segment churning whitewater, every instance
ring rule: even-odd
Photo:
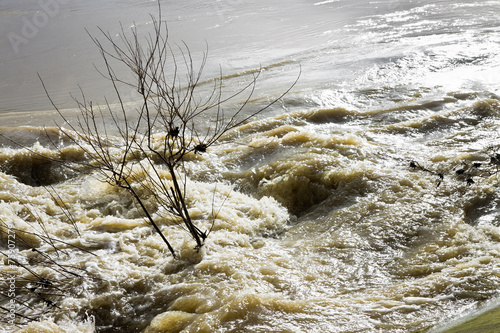
[[[177,219],[158,207],[152,193],[142,193],[152,217],[177,253],[175,260],[130,193],[105,181],[83,148],[68,139],[56,124],[65,125],[56,111],[27,111],[42,98],[36,94],[16,109],[17,94],[1,94],[0,161],[0,255],[2,259],[0,294],[0,328],[8,332],[391,332],[435,332],[437,325],[498,302],[500,280],[500,75],[499,3],[495,1],[407,1],[358,1],[288,2],[274,1],[221,1],[214,7],[198,1],[163,3],[164,20],[172,21],[171,31],[208,31],[219,39],[207,60],[222,63],[229,93],[262,67],[255,92],[247,107],[250,111],[261,107],[288,89],[301,71],[297,85],[267,111],[228,132],[205,152],[188,154],[178,173],[186,182],[186,203],[195,226],[209,235],[200,251]],[[102,143],[114,163],[119,163],[125,149],[112,141],[120,135],[109,131],[110,141]],[[207,80],[200,84],[203,93],[211,92],[210,77],[219,75],[218,63],[206,67]],[[69,1],[68,8],[61,5],[63,15],[88,11]],[[45,80],[57,100],[65,88]],[[157,177],[172,180],[165,166],[157,163]],[[155,6],[147,2],[130,6],[154,13]],[[146,179],[138,176],[131,185],[140,192]],[[159,129],[154,138],[160,142],[167,140],[168,133]],[[74,108],[60,111],[74,121]],[[229,111],[242,103],[237,100],[224,107]],[[139,174],[151,166],[144,158]],[[110,5],[105,10],[119,10],[120,4]],[[133,99],[125,106],[135,112]],[[16,13],[0,11],[0,17]],[[2,77],[2,88],[9,86]],[[63,156],[69,163],[58,163]]]

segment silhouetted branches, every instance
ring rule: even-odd
[[[498,153],[498,147],[489,147],[483,152],[488,158],[475,161],[464,160],[456,167],[446,172],[430,170],[429,167],[424,167],[418,162],[413,160],[409,162],[409,167],[415,170],[419,170],[434,175],[438,177],[437,186],[438,186],[444,181],[445,176],[450,177],[458,181],[463,182],[469,186],[475,184],[478,178],[490,177],[499,173],[500,169],[500,153]]]
[[[12,224],[0,219],[0,257],[3,262],[3,268],[0,272],[0,323],[13,327],[39,320],[41,316],[55,308],[59,308],[58,304],[61,299],[76,292],[74,286],[76,282],[83,278],[88,278],[87,272],[82,268],[63,263],[72,255],[69,251],[91,253],[76,246],[47,235],[48,231],[43,220],[36,214],[38,224],[42,226],[43,232],[39,231],[30,224],[31,231],[19,228]],[[35,208],[29,208],[32,214]],[[22,218],[22,214],[18,213],[18,217]]]
[[[121,25],[121,33],[117,39],[100,29],[102,41],[88,33],[101,54],[105,69],[98,71],[110,82],[118,101],[116,105],[106,104],[102,107],[88,100],[82,91],[80,98],[74,98],[80,112],[76,122],[69,121],[53,102],[43,81],[42,87],[65,123],[59,128],[64,137],[79,147],[86,154],[88,166],[95,169],[105,183],[126,190],[134,199],[146,219],[161,237],[175,258],[175,251],[155,220],[146,201],[152,199],[157,206],[181,221],[181,225],[195,241],[197,251],[202,247],[209,232],[201,230],[193,223],[186,200],[188,179],[183,165],[187,157],[204,153],[224,134],[265,110],[282,98],[295,85],[296,81],[282,94],[262,107],[255,109],[249,106],[260,72],[251,75],[250,81],[239,90],[228,95],[224,94],[223,74],[209,82],[213,83],[209,91],[202,87],[202,76],[207,60],[207,52],[203,53],[201,61],[196,62],[186,43],[172,47],[168,42],[168,30],[161,18],[161,9],[158,1],[158,18],[151,16],[153,32],[141,39],[136,27],[127,32]],[[138,93],[140,104],[134,115],[124,104],[122,89],[133,87]],[[132,79],[124,79],[115,69],[116,64],[124,65]],[[240,105],[228,112],[224,106],[237,98],[241,99]],[[211,123],[201,120],[210,116]],[[165,168],[169,176],[163,176]]]

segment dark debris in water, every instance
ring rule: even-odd
[[[415,161],[411,160],[409,164],[410,168],[414,169],[415,170],[420,170],[434,175],[438,177],[437,183],[437,187],[439,187],[441,183],[444,179],[444,175],[443,173],[430,170],[424,167],[419,163]]]
[[[486,149],[486,153],[489,157],[489,162],[479,161],[463,161],[461,166],[446,173],[433,170],[425,167],[415,160],[411,160],[409,163],[410,168],[431,174],[437,176],[437,186],[438,188],[445,179],[445,175],[470,186],[475,184],[477,179],[483,177],[488,177],[500,173],[500,153],[496,152],[496,147],[490,147]]]

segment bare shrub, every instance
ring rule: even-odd
[[[158,2],[159,15],[157,19],[151,15],[153,31],[142,39],[134,26],[128,33],[122,26],[120,37],[117,41],[107,32],[100,30],[103,41],[89,34],[101,54],[104,64],[101,74],[110,81],[118,101],[115,105],[107,102],[103,106],[97,105],[87,99],[83,91],[80,98],[74,98],[79,110],[79,118],[74,122],[69,121],[53,102],[42,80],[45,92],[64,121],[64,125],[57,125],[64,136],[83,150],[87,156],[88,165],[99,172],[104,182],[127,191],[135,200],[145,217],[161,237],[175,258],[175,251],[153,217],[148,203],[152,198],[156,206],[176,218],[196,242],[196,250],[201,249],[210,230],[200,230],[191,219],[186,201],[186,192],[188,181],[184,167],[186,158],[205,153],[221,136],[267,109],[282,98],[295,85],[296,81],[282,94],[262,107],[253,110],[250,104],[260,72],[253,73],[248,83],[234,93],[224,94],[224,78],[221,72],[217,79],[212,80],[210,93],[200,94],[202,75],[207,59],[206,51],[197,66],[188,47],[184,44],[173,47],[168,43],[168,30],[161,17],[161,9]],[[123,96],[133,86],[140,98],[140,105],[134,113],[126,107]],[[115,69],[117,65],[124,66],[132,76],[125,79],[118,75]],[[242,101],[236,109],[228,112],[223,107],[237,98]],[[207,117],[211,119],[211,123],[200,121]],[[163,174],[166,169],[168,177]]]

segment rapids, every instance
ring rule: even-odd
[[[261,66],[264,70],[249,108],[256,108],[288,88],[302,68],[301,78],[292,91],[265,113],[227,133],[205,153],[189,155],[185,163],[187,205],[197,227],[211,231],[201,252],[177,222],[148,200],[153,217],[178,253],[175,260],[129,194],[107,183],[95,169],[86,165],[87,157],[80,147],[64,140],[54,121],[63,124],[36,87],[36,63],[21,69],[22,57],[16,55],[1,61],[0,130],[0,255],[2,259],[0,304],[0,328],[9,332],[422,332],[486,306],[497,307],[500,282],[500,152],[499,3],[495,1],[315,1],[254,1],[219,1],[214,5],[199,1],[173,1],[162,7],[172,35],[193,42],[193,53],[204,49],[203,36],[211,49],[206,77],[217,76],[221,62],[230,91]],[[83,5],[73,1],[60,1],[60,12],[20,52],[30,57],[40,56],[49,68],[58,64],[47,61],[37,43],[44,39],[44,31],[60,29],[72,15],[91,23],[99,22],[94,2]],[[122,6],[126,24],[134,11],[142,10],[137,26],[148,26],[147,12],[155,11],[154,0],[122,5],[109,1],[102,11],[112,13]],[[84,71],[84,54],[78,54],[77,65],[65,74],[51,73],[46,82],[58,102],[69,87],[53,82],[72,82],[72,74]],[[17,22],[19,13],[34,13],[30,6],[19,9],[13,1],[3,1],[1,15]],[[105,83],[83,74],[82,90],[106,92]],[[27,326],[9,326],[8,313],[13,306],[29,318],[17,318]],[[15,65],[25,77],[23,95],[10,93],[16,85]],[[70,157],[71,169],[39,157]],[[112,157],[120,159],[120,147],[113,146]],[[73,118],[79,112],[69,109],[62,111]],[[160,174],[168,178],[166,170],[159,164]]]

